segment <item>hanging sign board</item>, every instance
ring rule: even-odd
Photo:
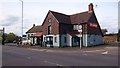
[[[82,32],[82,25],[79,25],[78,28],[78,32]]]
[[[89,26],[92,27],[97,28],[99,26],[97,24],[93,23],[89,23]]]

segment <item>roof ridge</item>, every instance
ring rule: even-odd
[[[62,13],[54,11],[48,10],[51,12],[60,14],[68,16],[71,16],[63,13]]]
[[[38,26],[43,26],[41,25],[35,25]]]
[[[87,12],[88,13],[90,11],[83,11],[85,12],[74,13],[76,14],[71,14],[70,16],[78,14],[86,13]]]

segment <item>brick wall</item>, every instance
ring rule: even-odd
[[[117,42],[117,38],[119,37],[110,35],[109,36],[105,36],[104,35],[103,40],[105,43],[110,42]]]
[[[51,12],[49,12],[44,22],[43,23],[43,34],[47,35],[48,33],[48,24],[49,26],[48,21],[50,18],[51,20],[51,34],[59,34],[59,25],[57,20],[53,15]]]

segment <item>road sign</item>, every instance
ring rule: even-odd
[[[78,28],[78,32],[82,32],[82,25],[79,25]]]

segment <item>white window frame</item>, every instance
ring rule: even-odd
[[[54,42],[57,43],[57,37],[54,37]]]
[[[78,30],[78,26],[80,25],[73,25],[73,30]]]

